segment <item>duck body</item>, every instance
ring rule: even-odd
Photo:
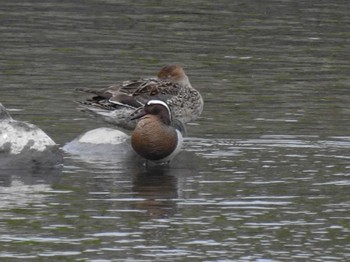
[[[177,65],[170,65],[162,68],[157,77],[151,78],[141,78],[137,80],[127,81],[105,88],[97,90],[83,88],[78,90],[94,94],[92,98],[79,103],[83,108],[100,116],[106,121],[126,129],[133,130],[136,126],[136,121],[131,119],[130,116],[135,110],[144,106],[147,101],[152,100],[159,100],[165,102],[170,108],[174,117],[183,123],[187,123],[193,121],[202,113],[203,107],[203,100],[200,93],[192,87],[186,75],[181,66]]]
[[[181,149],[183,141],[182,133],[179,130],[172,126],[171,115],[169,107],[163,102],[159,100],[151,100],[145,104],[143,109],[137,111],[131,119],[139,119],[131,137],[131,144],[136,153],[148,160],[158,163],[166,163],[173,159],[178,154]]]

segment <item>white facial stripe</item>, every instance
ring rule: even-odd
[[[171,113],[170,109],[166,103],[160,100],[151,100],[147,102],[147,105],[153,105],[158,104],[162,105],[167,108],[170,118],[171,120]]]

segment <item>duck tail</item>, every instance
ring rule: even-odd
[[[75,88],[75,91],[78,91],[86,93],[97,94],[97,93],[99,90],[91,88],[77,87],[79,88]]]

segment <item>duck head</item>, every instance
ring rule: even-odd
[[[157,76],[159,79],[163,80],[167,80],[178,84],[190,86],[190,83],[188,78],[185,72],[181,66],[177,64],[173,64],[171,65],[167,65],[162,68],[159,72]]]
[[[145,105],[145,106],[141,108],[136,110],[131,117],[131,120],[139,119],[145,117],[147,117],[147,115],[152,115],[157,117],[160,121],[166,125],[170,125],[172,120],[171,112],[170,109],[166,103],[160,100],[149,100]]]

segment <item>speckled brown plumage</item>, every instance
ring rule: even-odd
[[[203,107],[203,100],[199,92],[191,86],[189,80],[182,67],[178,65],[169,65],[162,68],[156,78],[141,78],[137,80],[127,81],[105,88],[96,90],[94,89],[79,88],[78,90],[94,94],[94,96],[82,102],[79,102],[82,108],[101,116],[107,121],[123,128],[134,130],[136,122],[131,120],[129,116],[136,109],[142,107],[145,103],[151,99],[156,99],[166,102],[169,106],[175,118],[179,119],[183,124],[194,120],[202,113]]]

